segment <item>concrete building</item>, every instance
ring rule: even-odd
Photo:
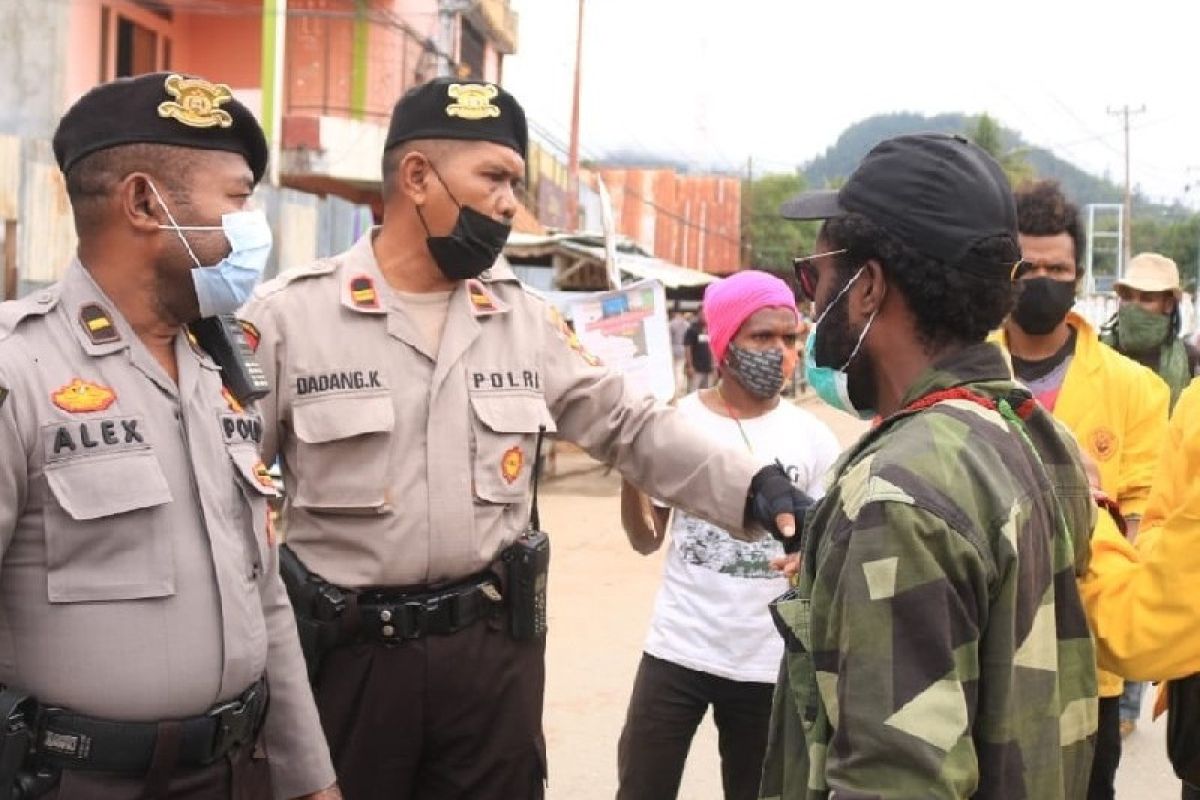
[[[741,260],[741,182],[737,177],[681,174],[671,169],[602,168],[598,170],[611,195],[618,230],[661,259],[712,274],[728,274],[738,270]]]
[[[0,63],[9,79],[0,84],[0,132],[47,138],[66,107],[93,85],[113,78],[161,70],[195,73],[230,85],[237,97],[256,112],[275,148],[279,182],[292,187],[362,201],[377,190],[379,163],[388,116],[396,99],[408,88],[441,73],[499,82],[504,55],[516,51],[518,19],[506,0],[208,0],[199,4],[177,0],[6,0],[0,4]]]

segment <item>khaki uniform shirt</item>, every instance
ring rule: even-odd
[[[259,359],[276,390],[261,404],[265,419],[264,460],[281,453],[288,496],[286,539],[310,569],[345,587],[416,585],[458,579],[483,569],[527,527],[535,439],[539,425],[616,467],[638,487],[727,529],[741,530],[749,481],[759,465],[741,451],[717,452],[672,409],[627,389],[624,379],[586,353],[555,311],[523,288],[503,261],[479,279],[459,283],[452,294],[438,351],[432,353],[418,327],[390,297],[367,234],[347,252],[291,272],[261,286],[242,313],[260,332]]]
[[[29,691],[45,703],[112,720],[153,721],[203,714],[216,703],[234,698],[265,673],[272,691],[265,737],[278,795],[290,797],[327,787],[334,778],[298,647],[294,618],[280,579],[266,499],[275,492],[256,452],[263,424],[256,411],[241,408],[222,388],[218,367],[180,335],[175,341],[179,383],[171,380],[77,261],[59,284],[0,309],[0,681]]]

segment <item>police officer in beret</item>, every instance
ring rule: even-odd
[[[545,585],[544,561],[521,535],[530,519],[531,476],[540,429],[574,442],[651,493],[731,529],[743,530],[748,515],[794,531],[793,510],[803,502],[779,467],[763,468],[741,452],[713,452],[674,411],[628,389],[623,378],[590,356],[555,310],[523,288],[500,255],[517,209],[527,143],[525,115],[514,97],[494,84],[438,79],[407,92],[394,109],[383,157],[384,223],[340,255],[293,270],[259,287],[243,314],[261,334],[258,356],[277,389],[264,402],[264,459],[283,458],[288,544],[306,570],[296,604],[302,630],[316,620],[336,620],[318,660],[314,691],[343,790],[351,800],[395,798],[513,800],[543,797],[545,751],[541,728],[544,675],[543,609],[528,593]]]
[[[247,202],[265,167],[268,152],[260,126],[226,86],[179,75],[153,74],[96,86],[65,114],[54,137],[54,151],[65,178],[79,239],[78,253],[58,284],[0,308],[0,694],[0,797],[121,800],[125,798],[339,798],[306,675],[290,606],[278,572],[277,547],[266,501],[275,491],[256,453],[262,423],[257,411],[222,385],[222,370],[189,332],[189,322],[236,310],[257,281],[272,241],[262,212],[247,210]]]

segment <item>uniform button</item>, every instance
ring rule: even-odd
[[[386,637],[391,637],[394,635],[395,631],[394,627],[390,625],[383,625],[381,633]]]
[[[40,304],[47,304],[51,302],[53,298],[52,292],[47,291],[42,291],[37,294],[36,301]]]
[[[382,622],[386,623],[391,621],[392,617],[391,611],[387,609],[383,609],[380,613],[380,618]]]

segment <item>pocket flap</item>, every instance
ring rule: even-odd
[[[543,400],[539,397],[527,395],[505,395],[501,396],[471,395],[471,402],[475,413],[484,426],[496,433],[521,433],[530,434],[537,433],[539,426],[545,426],[547,434],[558,431],[555,422]]]
[[[75,520],[89,520],[116,515],[171,502],[172,498],[165,476],[153,452],[148,449],[116,455],[75,459],[47,466],[45,472],[49,486],[63,509]]]
[[[267,468],[263,463],[255,446],[247,444],[228,446],[229,454],[237,470],[245,480],[247,484],[255,489],[261,494],[268,496],[278,496],[279,492]]]
[[[339,440],[369,433],[392,432],[395,421],[392,400],[389,395],[368,397],[351,397],[341,396],[334,400],[300,404],[293,407],[293,424],[296,435],[303,442],[315,444]]]

